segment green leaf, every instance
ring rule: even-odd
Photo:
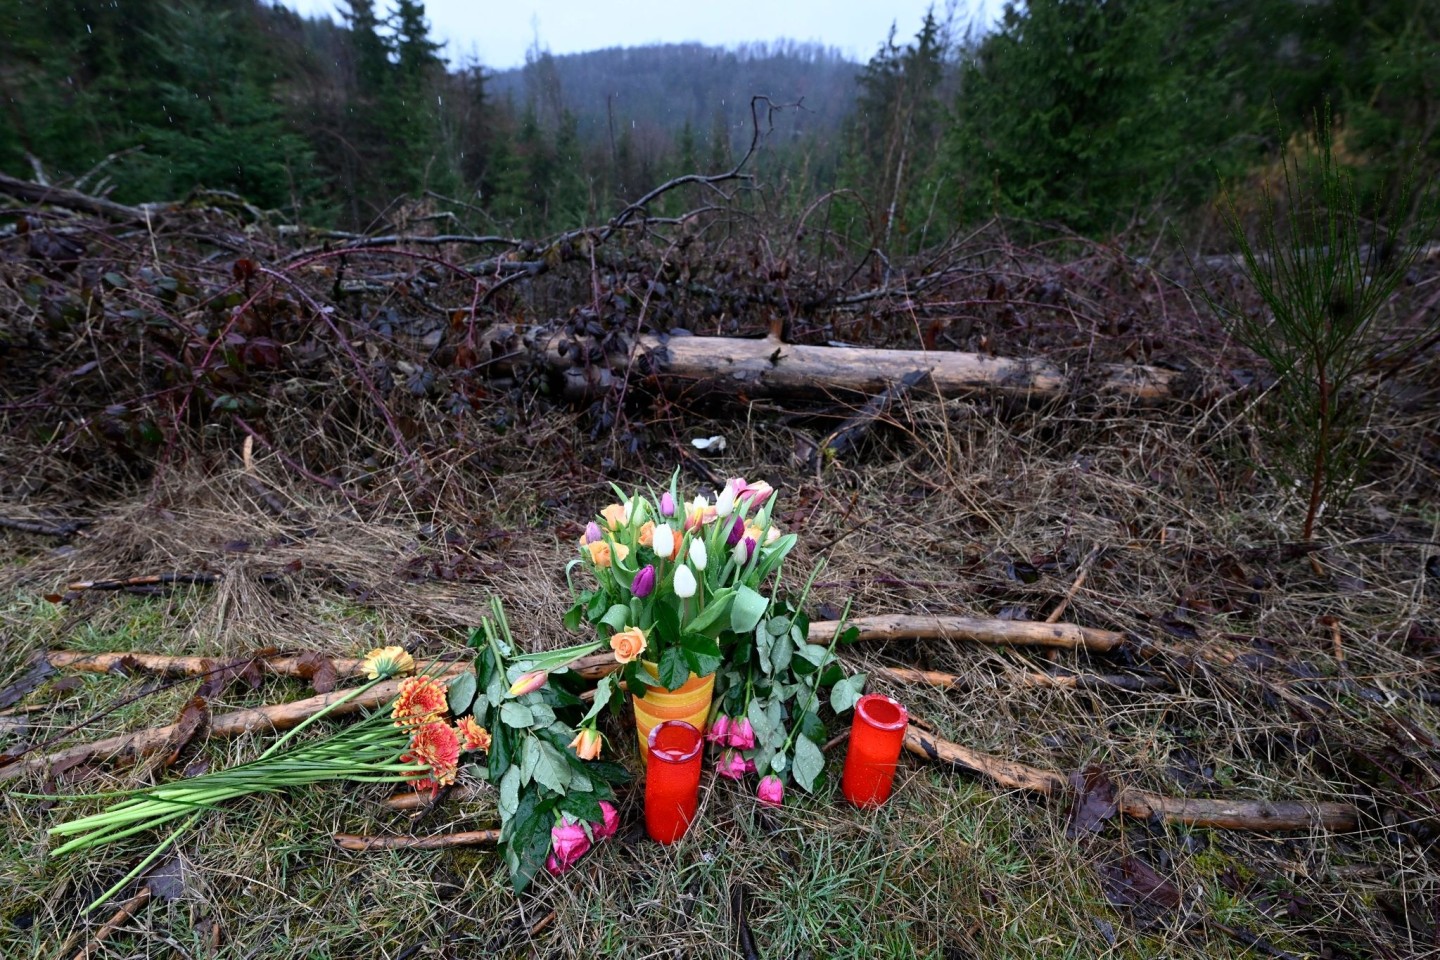
[[[685,651],[678,645],[671,645],[664,651],[659,662],[659,680],[667,690],[675,690],[684,684],[689,677],[690,669],[685,657]]]
[[[798,725],[800,734],[818,743],[824,741],[826,737],[826,729],[817,712],[813,711],[806,711],[800,715]]]
[[[861,697],[868,675],[864,673],[858,673],[838,681],[831,689],[830,700],[831,709],[837,714],[850,710]]]
[[[730,613],[732,631],[743,634],[753,631],[769,607],[769,599],[748,586],[742,585],[735,592]]]
[[[536,755],[532,773],[533,778],[536,782],[558,793],[564,794],[570,782],[570,773],[568,760],[548,743],[531,738],[527,744],[527,760],[532,743],[535,747]]]
[[[563,622],[565,627],[572,632],[580,630],[584,623],[586,604],[583,602],[577,602],[568,609],[563,618]]]
[[[685,625],[686,629],[695,632],[705,632],[713,628],[721,622],[723,617],[729,613],[730,606],[734,599],[734,591],[727,588],[712,595],[704,610],[693,620]]]
[[[611,627],[613,631],[618,632],[625,629],[630,612],[628,605],[616,603],[609,608],[599,622]]]
[[[556,714],[550,706],[541,702],[527,704],[532,716],[532,727],[537,728],[547,728],[556,722]]]
[[[519,768],[511,765],[501,780],[499,785],[497,807],[502,820],[507,820],[514,815],[519,806],[520,799],[519,794],[521,783],[521,776]]]
[[[473,672],[464,672],[450,680],[447,693],[447,700],[449,709],[452,715],[459,717],[465,715],[474,701],[477,688],[477,678]]]
[[[534,722],[534,717],[530,708],[520,702],[512,700],[504,703],[501,708],[500,713],[501,721],[509,727],[520,729],[531,727]]]
[[[766,629],[769,634],[774,637],[779,637],[784,635],[789,632],[792,624],[791,618],[787,616],[776,616],[770,618],[766,624]]]
[[[746,714],[756,734],[757,741],[766,742],[774,738],[776,730],[766,712],[766,706],[759,697],[751,700]]]
[[[801,735],[796,738],[794,752],[793,771],[797,784],[809,793],[812,789],[816,778],[824,771],[825,758],[818,745],[805,736]]]
[[[789,667],[793,658],[795,646],[789,635],[785,634],[775,638],[770,651],[769,665],[774,674],[779,675]]]

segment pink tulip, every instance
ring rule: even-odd
[[[508,691],[509,696],[518,697],[538,690],[547,684],[548,675],[547,671],[540,670],[520,675]]]
[[[716,743],[724,745],[728,745],[733,722],[731,717],[720,713],[712,722],[706,734],[706,740],[711,743]]]
[[[670,492],[666,491],[661,495],[660,502],[660,513],[666,517],[670,517],[675,514],[676,506],[674,497]]]
[[[546,862],[546,868],[552,875],[558,875],[572,868],[591,847],[592,843],[583,826],[568,815],[563,815],[552,829],[552,851]]]
[[[620,822],[618,811],[614,805],[607,801],[600,801],[599,805],[603,814],[603,821],[599,824],[592,824],[592,834],[597,841],[606,839],[618,833]]]
[[[778,807],[783,804],[784,792],[784,785],[778,777],[773,775],[769,775],[761,779],[757,791],[757,799],[763,804]]]
[[[750,485],[741,479],[742,486],[736,490],[737,502],[744,503],[749,502],[751,510],[759,510],[770,498],[775,492],[773,487],[763,480]],[[729,482],[734,485],[735,480]]]
[[[603,532],[596,522],[592,521],[587,524],[585,531],[585,543],[591,543],[597,542],[603,539]]]
[[[728,745],[739,750],[745,750],[754,749],[756,745],[755,733],[749,719],[741,716],[732,724],[729,731]]]
[[[741,780],[746,774],[754,772],[756,768],[753,760],[746,759],[742,754],[734,750],[724,750],[717,762],[716,771],[720,776],[735,780]]]

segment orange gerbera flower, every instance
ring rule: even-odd
[[[401,681],[392,714],[396,726],[407,727],[428,724],[441,719],[447,711],[447,687],[433,677],[417,676]]]
[[[429,767],[428,774],[420,778],[417,787],[421,789],[428,788],[437,794],[440,787],[454,783],[457,777],[460,752],[460,739],[456,729],[443,722],[431,722],[418,727],[413,734],[409,750],[402,758],[402,762],[423,764]]]
[[[479,725],[472,716],[464,716],[456,724],[457,732],[462,743],[465,751],[483,750],[488,752],[492,741],[491,735],[484,727]]]

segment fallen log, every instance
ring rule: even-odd
[[[1120,787],[1116,792],[1116,811],[1138,819],[1157,817],[1168,823],[1236,830],[1265,832],[1321,828],[1334,831],[1351,831],[1359,826],[1359,809],[1348,803],[1281,801],[1234,801],[1203,798],[1171,798],[1133,787]],[[912,720],[903,741],[907,751],[924,760],[958,767],[978,773],[1004,787],[1049,796],[1065,796],[1070,789],[1066,778],[1058,773],[990,755],[944,739]]]
[[[1181,389],[1182,373],[1151,366],[1097,363],[1073,372],[1047,360],[1002,358],[982,354],[944,351],[870,349],[861,347],[792,345],[773,338],[749,339],[701,336],[643,336],[637,345],[667,390],[688,390],[699,384],[755,396],[828,396],[841,392],[876,397],[915,373],[927,378],[937,396],[950,397],[987,393],[1026,399],[1051,399],[1072,393],[1156,401],[1176,398]],[[625,350],[606,357],[607,372],[575,368],[576,358],[590,352],[562,334],[551,333],[532,347],[547,366],[567,376],[567,392],[585,393],[608,383],[602,372],[620,376],[630,363],[631,351]],[[490,352],[518,361],[512,346],[496,343]]]
[[[244,663],[244,656],[227,659],[198,656],[178,656],[133,652],[90,653],[65,650],[51,650],[44,654],[46,661],[55,668],[97,673],[136,670],[169,677],[204,676],[233,663]],[[254,662],[267,672],[279,676],[306,678],[314,673],[315,659],[304,655],[275,654],[254,656]],[[417,662],[418,672],[442,676],[453,674],[469,667],[470,659],[460,660],[437,659]],[[363,671],[363,660],[358,658],[330,658],[337,679],[359,677]]]
[[[77,191],[26,181],[0,173],[0,192],[32,203],[51,205],[124,223],[157,223],[170,204],[153,204],[131,207],[104,198],[91,196]]]
[[[334,834],[334,840],[341,849],[359,852],[378,850],[434,850],[468,846],[491,845],[498,843],[500,832],[497,828],[418,837],[398,835],[392,836],[372,836],[348,834]]]

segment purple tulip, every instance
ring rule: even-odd
[[[730,531],[727,536],[727,547],[733,548],[743,538],[745,531],[745,524],[743,519],[737,515]]]
[[[596,522],[592,521],[587,524],[585,531],[585,539],[586,543],[592,543],[600,541],[603,537],[603,532]]]
[[[675,500],[673,496],[670,492],[666,491],[661,495],[660,502],[660,511],[663,516],[668,517],[674,516],[676,508]]]
[[[645,598],[653,592],[656,584],[656,571],[654,565],[645,565],[636,575],[632,582],[631,591],[636,598]]]
[[[769,775],[761,779],[757,791],[757,799],[763,804],[778,807],[783,804],[784,792],[784,785],[777,776]]]

